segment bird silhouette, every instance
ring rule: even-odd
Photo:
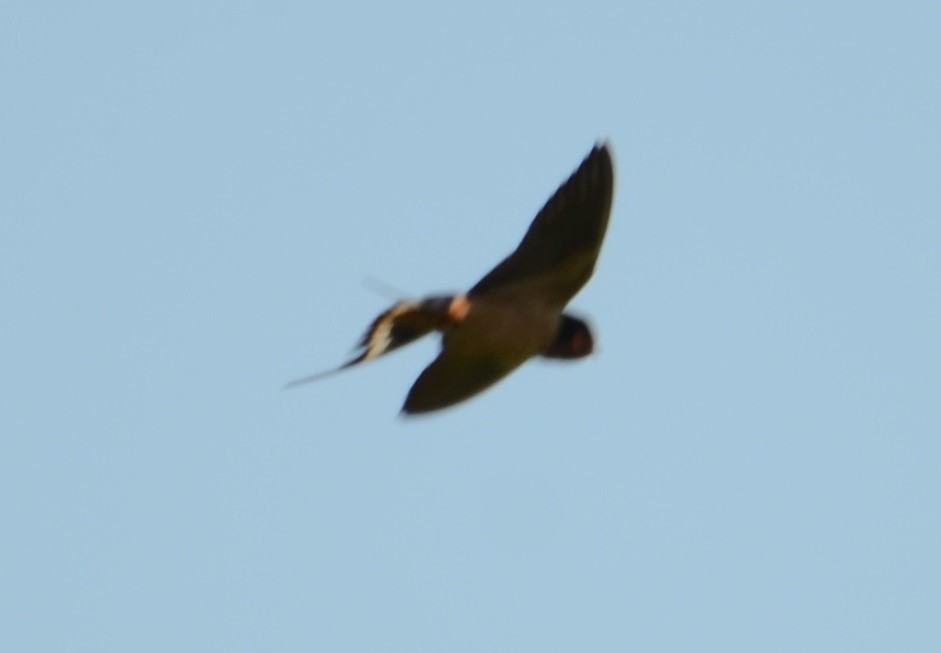
[[[406,414],[424,413],[448,407],[481,393],[534,356],[555,359],[577,359],[591,354],[595,342],[587,322],[563,311],[567,304],[592,276],[609,221],[614,189],[614,169],[609,143],[596,144],[572,175],[556,191],[534,218],[518,247],[465,293],[399,301],[375,318],[357,346],[358,354],[336,369],[292,381],[286,387],[303,384],[384,355],[434,331],[442,332],[441,351],[417,378],[406,397],[402,410]]]

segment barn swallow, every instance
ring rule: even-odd
[[[614,171],[609,144],[597,144],[565,183],[561,185],[536,216],[517,248],[465,293],[399,301],[375,319],[357,345],[358,354],[339,368],[288,383],[289,388],[377,358],[436,330],[442,333],[441,351],[413,383],[401,411],[407,414],[424,413],[452,406],[487,389],[532,357],[577,360],[593,352],[594,339],[586,321],[563,312],[566,305],[591,277],[607,227],[613,199]]]

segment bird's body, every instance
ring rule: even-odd
[[[522,362],[548,349],[555,339],[560,311],[559,307],[548,305],[537,299],[521,299],[515,300],[511,297],[483,296],[469,300],[466,315],[445,332],[447,346],[463,351],[484,353],[505,360]]]
[[[569,301],[591,277],[606,229],[612,203],[614,182],[613,166],[608,145],[598,145],[540,211],[517,248],[466,293],[398,302],[375,319],[360,343],[361,353],[335,371],[378,357],[433,331],[442,332],[442,351],[422,373],[411,388],[402,410],[407,413],[420,413],[447,407],[470,397],[492,385],[534,356],[568,359],[585,357],[593,350],[593,339],[586,322],[562,312]],[[321,377],[317,375],[288,384],[294,385]]]

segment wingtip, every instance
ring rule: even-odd
[[[416,411],[413,406],[410,405],[410,397],[407,397],[400,410],[398,414],[400,418],[410,419],[417,415],[428,411]]]
[[[450,404],[440,405],[420,405],[420,403],[412,393],[412,390],[410,390],[399,412],[399,416],[403,418],[410,419],[437,411],[448,406]]]
[[[401,419],[412,421],[413,420],[422,418],[434,412],[436,412],[440,409],[413,410],[403,406],[397,415]]]
[[[595,142],[595,144],[589,156],[593,156],[599,154],[605,154],[610,161],[613,168],[614,162],[614,157],[613,146],[609,138],[605,138]]]

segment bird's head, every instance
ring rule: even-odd
[[[590,355],[594,348],[594,340],[590,329],[585,321],[563,313],[560,317],[555,339],[551,347],[542,355],[548,358],[569,359],[581,358]]]

